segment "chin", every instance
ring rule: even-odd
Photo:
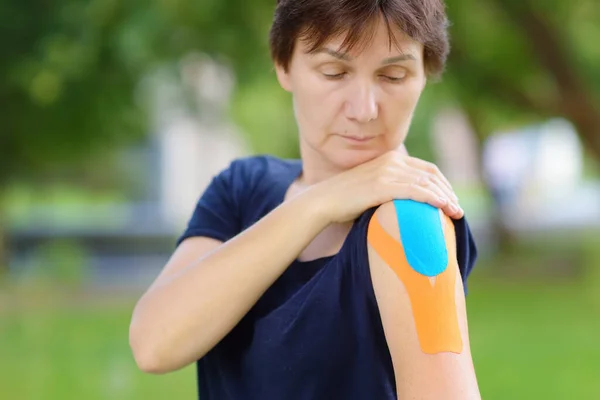
[[[327,157],[336,168],[342,170],[347,170],[369,161],[382,155],[385,152],[374,149],[338,149],[327,154]]]

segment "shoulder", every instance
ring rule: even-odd
[[[380,206],[371,218],[367,232],[367,236],[370,247],[369,252],[376,251],[380,253],[387,248],[400,248],[411,268],[423,275],[430,276],[435,276],[444,270],[448,263],[448,259],[455,254],[455,242],[454,227],[451,219],[444,214],[438,209],[427,204],[409,200],[394,200]]]
[[[242,177],[247,183],[264,177],[269,174],[275,174],[299,167],[298,161],[294,160],[287,160],[269,155],[252,155],[254,156],[241,157],[233,160],[225,171],[229,171],[230,174],[237,177]]]
[[[249,174],[255,174],[261,171],[266,169],[266,162],[265,157],[261,156],[249,156],[237,158],[231,161],[229,165],[223,172],[228,173],[233,176],[239,176],[243,175],[245,178]]]
[[[250,220],[271,207],[279,197],[281,189],[292,180],[302,170],[299,161],[282,159],[268,155],[256,155],[236,159],[216,178],[220,185],[216,185],[227,195],[229,200],[244,220]]]
[[[259,182],[261,182],[270,169],[269,165],[270,161],[268,156],[249,156],[233,159],[228,166],[221,170],[215,178],[216,180],[221,182],[234,194],[246,193],[256,187]]]
[[[429,232],[438,230],[444,227],[449,223],[452,225],[452,220],[439,209],[428,204],[410,200],[394,200],[389,202],[384,203],[377,207],[371,221],[376,218],[380,221],[381,225],[388,231],[397,231],[403,227],[408,228],[413,228]]]

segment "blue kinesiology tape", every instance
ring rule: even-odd
[[[408,263],[415,271],[423,275],[431,277],[437,276],[447,268],[448,262],[448,255],[439,210],[431,205],[410,200],[394,200],[401,240]]]

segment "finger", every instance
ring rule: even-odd
[[[445,176],[444,176],[436,165],[430,162],[414,157],[406,157],[406,163],[411,166],[419,169],[439,176],[442,181],[451,188],[452,187],[450,183]]]
[[[436,208],[446,208],[449,202],[445,196],[440,196],[435,190],[431,190],[430,187],[426,187],[413,183],[401,182],[403,183],[394,183],[391,185],[392,191],[390,198],[395,199],[408,199],[423,203],[427,203]]]
[[[454,214],[448,216],[454,219],[460,219],[464,217],[464,213],[463,209],[459,207],[459,211]]]
[[[436,175],[424,171],[418,168],[408,166],[403,168],[402,174],[404,179],[415,182],[424,187],[435,186],[435,190],[437,194],[446,198],[454,204],[456,210],[460,209],[457,198],[453,191],[446,186]],[[448,210],[450,212],[454,212],[449,210]]]
[[[427,179],[429,179],[431,185],[434,185],[439,188],[442,192],[451,202],[457,209],[460,209],[460,207],[457,196],[454,193],[451,189],[450,189],[442,182],[440,180],[436,175],[429,175],[428,174]]]
[[[450,190],[453,195],[452,197],[458,199],[454,192],[452,186],[445,176],[441,172],[438,167],[434,164],[420,159],[415,157],[407,157],[406,161],[408,165],[421,170],[437,176],[446,187]]]
[[[440,197],[445,198],[446,202],[442,209],[445,214],[452,218],[456,217],[462,213],[462,210],[455,200],[449,197],[445,190],[435,183],[431,182],[428,186],[424,186],[433,192]]]
[[[404,183],[396,183],[394,186],[394,193],[392,193],[392,198],[399,199],[409,199],[420,202],[429,204],[434,207],[439,208],[449,217],[455,219],[460,219],[464,214],[463,210],[451,200],[447,198],[441,189],[435,185],[432,184],[425,186],[413,183]]]

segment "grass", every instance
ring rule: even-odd
[[[585,284],[571,284],[547,283],[543,285],[523,284],[477,284],[473,282],[468,300],[471,345],[483,399],[489,400],[500,399],[583,399],[600,399],[600,308]]]
[[[1,397],[6,400],[87,399],[190,399],[195,397],[195,379],[193,366],[172,374],[160,376],[145,375],[136,369],[128,348],[127,333],[132,301],[111,296],[111,301],[99,300],[93,296],[68,296],[44,295],[22,292],[7,304],[7,297],[0,298],[5,306],[0,312],[0,379]],[[524,399],[600,399],[600,309],[594,290],[584,283],[503,283],[476,275],[470,282],[468,305],[472,351],[483,398],[487,400]]]
[[[193,367],[172,374],[157,376],[143,374],[136,369],[128,347],[127,336],[131,303],[124,302],[117,306],[113,304],[96,306],[84,305],[26,307],[22,310],[15,310],[2,316],[0,336],[0,378],[1,398],[7,400],[84,399],[88,400],[149,399],[190,399],[195,397],[195,379]]]

